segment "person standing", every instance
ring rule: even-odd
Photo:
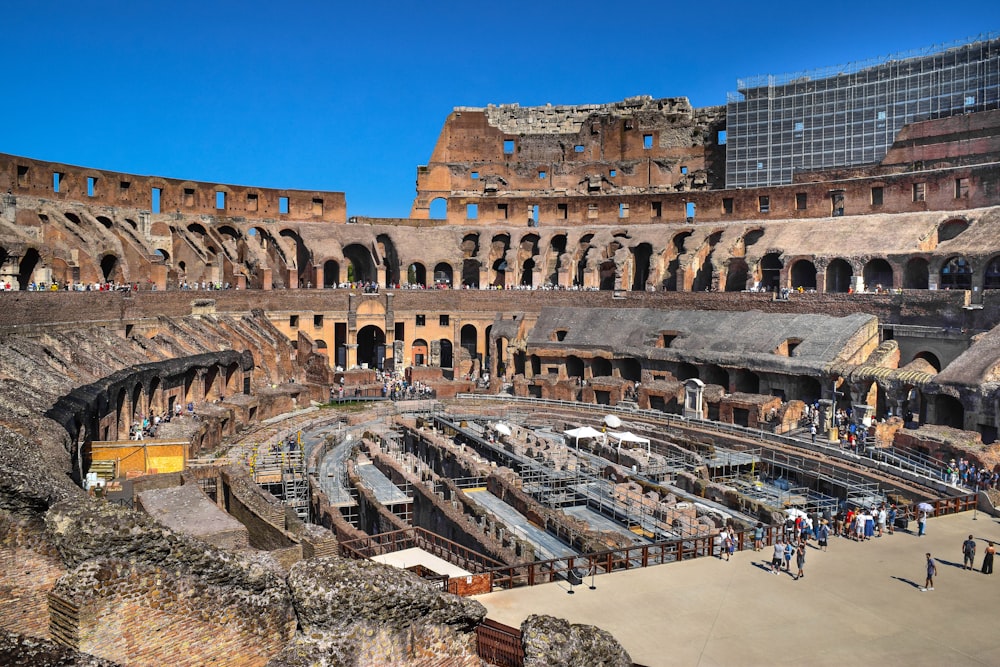
[[[937,572],[936,563],[929,552],[926,555],[926,578],[924,587],[919,588],[924,592],[934,590],[933,583],[933,579]]]
[[[992,574],[993,570],[993,563],[996,550],[993,542],[988,542],[984,555],[984,558],[981,571],[984,574]]]
[[[925,536],[925,531],[927,516],[926,512],[920,511],[918,515],[918,536]]]
[[[963,559],[963,568],[967,570],[972,570],[973,567],[976,549],[976,544],[973,535],[970,534],[967,540],[964,541],[962,545]]]
[[[804,566],[806,554],[806,549],[805,542],[801,541],[796,549],[796,555],[797,573],[793,580],[797,580],[804,577]]]
[[[763,547],[763,542],[764,528],[762,522],[758,521],[758,522],[754,529],[754,551],[761,551]]]
[[[773,555],[771,563],[772,568],[772,573],[776,575],[779,573],[785,549],[780,533],[779,533],[776,538],[775,544],[773,546]]]
[[[829,534],[830,534],[830,530],[827,519],[822,519],[820,525],[818,532],[818,545],[824,552],[827,551]]]

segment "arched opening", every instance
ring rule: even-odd
[[[452,342],[448,339],[440,339],[440,366],[443,368],[453,368],[453,353]]]
[[[501,257],[493,262],[493,269],[495,276],[493,283],[494,286],[504,286],[506,279],[506,272],[508,269],[508,265],[505,259]]]
[[[826,292],[831,293],[846,293],[850,290],[851,278],[853,275],[853,269],[847,261],[838,258],[831,261],[826,270]]]
[[[308,249],[298,234],[298,233],[290,229],[285,229],[280,232],[280,236],[291,242],[294,246],[296,275],[296,283],[299,288],[311,287],[313,275],[312,266],[312,254]]]
[[[970,290],[972,287],[972,277],[973,271],[971,263],[965,258],[961,256],[956,256],[947,260],[940,270],[940,289]]]
[[[481,266],[481,262],[476,259],[464,259],[462,267],[462,285],[472,288],[479,288],[479,283]]]
[[[341,282],[339,261],[331,260],[324,261],[323,270],[323,277],[324,287],[331,288],[338,286]]]
[[[568,240],[566,234],[558,234],[552,238],[549,248],[549,253],[543,268],[543,281],[551,285],[557,285],[559,282],[559,271],[561,267],[566,268],[563,264]]]
[[[441,196],[432,200],[429,207],[429,219],[445,219],[447,216],[447,200]]]
[[[359,330],[357,334],[357,363],[363,367],[382,369],[384,363],[385,355],[385,335],[382,329],[374,325],[367,325]]]
[[[708,364],[703,367],[700,379],[706,384],[711,384],[721,386],[727,391],[729,386],[729,375],[727,371],[716,365],[712,364]]]
[[[113,225],[112,221],[107,217],[102,215],[103,216],[97,216],[96,219],[99,223],[107,229],[112,229]]]
[[[372,255],[370,250],[364,246],[359,244],[350,244],[344,248],[343,252],[345,259],[349,262],[347,282],[376,282],[377,278],[377,273]]]
[[[206,235],[206,230],[204,226],[198,223],[192,223],[187,226],[187,231],[193,234],[203,237]]]
[[[964,429],[964,408],[960,400],[954,397],[942,394],[937,394],[933,399],[935,419],[933,423],[957,429]]]
[[[865,289],[870,292],[892,289],[894,276],[892,267],[887,260],[880,258],[875,258],[866,263],[863,270],[863,278],[865,285]]]
[[[922,351],[914,355],[914,360],[920,359],[931,365],[936,373],[940,373],[942,366],[940,361],[937,355],[929,351]]]
[[[161,258],[164,263],[168,263],[170,259],[170,255],[168,251],[163,249],[156,249],[156,254]]]
[[[682,362],[677,364],[675,376],[678,380],[683,381],[688,379],[699,378],[698,368],[691,364],[686,362]]]
[[[810,404],[814,404],[821,398],[822,392],[820,381],[816,378],[809,377],[805,377],[800,379],[801,385],[801,394],[799,397],[802,401]]]
[[[813,262],[805,259],[800,259],[792,264],[791,269],[791,288],[796,289],[801,288],[806,291],[814,291],[817,287],[817,271]]]
[[[651,244],[647,243],[641,243],[632,250],[634,266],[633,273],[633,277],[631,289],[634,291],[645,291],[650,272],[650,260],[653,252]]]
[[[315,343],[316,347],[318,353],[328,357],[328,345],[325,340],[321,339],[315,339]]]
[[[983,289],[996,289],[1000,288],[1000,257],[995,257],[988,262],[984,272]]]
[[[436,264],[434,270],[434,281],[435,287],[444,289],[451,288],[453,281],[453,270],[450,264],[441,261],[440,263]]]
[[[640,361],[634,358],[625,358],[618,361],[619,372],[622,378],[628,380],[635,382],[641,382],[642,366]]]
[[[393,287],[401,283],[400,270],[400,260],[394,243],[389,235],[385,234],[379,234],[376,239],[379,257],[376,257],[376,262],[381,264],[384,270],[385,287]]]
[[[675,235],[664,251],[667,265],[661,282],[664,290],[673,291],[678,291],[678,274],[680,266],[680,259],[684,252],[686,240],[694,233],[691,231],[685,231]]]
[[[205,372],[203,390],[204,388],[204,398],[208,399],[216,395],[214,391],[216,382],[219,377],[219,371],[218,367],[213,365],[207,368]]]
[[[23,291],[27,290],[29,283],[33,281],[32,275],[40,260],[40,256],[37,250],[33,248],[29,248],[25,253],[18,265],[18,278],[19,284],[18,289]]]
[[[613,260],[606,260],[599,265],[599,289],[603,291],[614,290],[617,276],[616,265]]]
[[[571,378],[584,378],[584,365],[582,360],[578,357],[574,355],[567,355],[565,363],[567,376]]]
[[[612,374],[612,365],[610,360],[600,357],[596,357],[591,360],[591,373],[592,377],[610,377]]]
[[[535,262],[533,258],[527,258],[523,263],[522,267],[520,284],[523,286],[533,286],[533,274],[535,266]]]
[[[478,359],[478,333],[475,326],[471,324],[462,325],[460,332],[460,344],[469,354],[470,358],[474,361]]]
[[[970,226],[967,221],[960,219],[953,219],[941,223],[938,227],[938,242],[944,242],[955,238],[966,230]]]
[[[928,289],[929,285],[929,265],[927,260],[920,257],[909,259],[904,268],[903,285],[904,289]]]
[[[426,269],[422,263],[412,263],[407,268],[407,283],[412,286],[426,287]]]
[[[902,406],[902,417],[907,424],[916,423],[924,423],[926,420],[926,404],[919,389],[912,386],[904,387],[905,397]]]
[[[572,279],[574,286],[582,287],[584,284],[586,272],[589,263],[588,256],[592,249],[591,242],[593,238],[594,234],[584,234],[579,240],[577,249],[575,255],[575,272]]]
[[[532,378],[541,375],[541,361],[539,355],[532,354],[529,358]]]
[[[109,254],[102,257],[100,265],[104,282],[114,282],[118,274],[119,260],[115,255]]]
[[[429,359],[428,343],[423,339],[415,339],[411,345],[411,357],[413,365],[418,366],[427,366]]]
[[[783,263],[778,253],[766,253],[761,259],[760,264],[761,279],[760,286],[766,291],[776,291],[780,285],[780,273],[783,267]]]
[[[74,224],[79,226],[82,224],[80,218],[75,214],[71,212],[67,212],[63,214],[65,218]]]
[[[749,268],[745,260],[742,257],[730,258],[726,280],[725,291],[730,292],[738,292],[746,289],[749,276]]]
[[[759,376],[755,373],[746,369],[737,369],[734,379],[734,391],[740,393],[758,394],[760,390],[760,383]]]

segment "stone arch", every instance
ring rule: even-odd
[[[186,228],[189,233],[195,234],[202,237],[206,236],[207,232],[205,227],[199,223],[195,222],[189,224]]]
[[[313,282],[314,274],[312,264],[312,254],[296,230],[285,228],[280,231],[279,235],[293,244],[295,260],[295,282],[297,287],[305,287]]]
[[[119,282],[122,277],[122,269],[119,258],[115,254],[108,253],[101,258],[100,265],[101,272],[104,282]]]
[[[985,263],[983,278],[983,289],[1000,289],[1000,256],[994,256]]]
[[[534,282],[533,274],[539,254],[539,244],[540,238],[538,234],[531,233],[523,235],[518,245],[517,258],[519,276],[515,276],[520,285],[532,286]]]
[[[107,229],[112,229],[113,223],[111,219],[104,215],[96,216],[96,220],[103,226]]]
[[[777,290],[780,286],[780,274],[783,267],[783,263],[778,252],[769,252],[762,256],[759,263],[760,273],[760,284],[761,288],[767,291]]]
[[[421,262],[413,262],[407,268],[407,283],[415,286],[426,287],[427,283],[427,273],[426,268]]]
[[[343,254],[345,258],[349,263],[347,280],[350,282],[377,282],[377,272],[375,267],[375,263],[370,250],[366,247],[360,244],[350,244],[343,249]]]
[[[462,241],[461,248],[463,256],[462,269],[462,285],[465,286],[479,288],[480,274],[482,263],[478,258],[479,250],[479,233],[469,233],[464,236]]]
[[[840,258],[835,258],[827,265],[825,280],[827,293],[846,293],[850,290],[853,273],[853,269],[849,263],[845,260]]]
[[[904,268],[903,279],[903,289],[928,289],[929,285],[929,264],[926,258],[920,257],[914,257],[908,260]]]
[[[640,361],[632,356],[618,360],[617,365],[619,370],[620,376],[624,379],[640,383],[642,374],[642,365]]]
[[[367,364],[368,367],[381,369],[385,358],[385,333],[382,328],[375,325],[368,325],[361,328],[356,334],[357,352],[357,365]]]
[[[340,269],[340,265],[338,261],[331,259],[324,261],[323,268],[323,277],[324,287],[329,288],[337,287],[341,282]]]
[[[447,219],[447,199],[444,197],[436,197],[429,202],[428,215],[429,219]]]
[[[594,357],[591,361],[591,373],[592,377],[610,377],[612,374],[612,366],[611,361],[602,357]]]
[[[894,279],[894,275],[893,268],[886,259],[880,258],[873,258],[865,264],[862,273],[866,291],[873,291],[880,288],[886,290],[892,288]]]
[[[935,372],[939,373],[943,367],[938,356],[933,352],[925,350],[914,354],[913,360],[921,359],[934,368]]]
[[[578,356],[572,355],[567,355],[565,362],[567,376],[571,378],[584,378],[584,363]]]
[[[397,250],[391,237],[387,234],[381,234],[376,237],[376,243],[380,257],[375,258],[380,261],[384,268],[385,282],[385,287],[393,287],[401,282],[400,270],[401,264]]]
[[[470,359],[474,360],[478,360],[478,332],[474,324],[464,324],[460,330],[460,345],[469,353]]]
[[[729,387],[729,373],[724,369],[714,364],[706,364],[702,369],[699,379],[706,384],[712,384],[722,386],[727,392]]]
[[[700,379],[698,369],[695,365],[685,362],[677,362],[675,377],[679,380],[684,381],[690,379]]]
[[[965,411],[961,401],[957,398],[944,394],[938,394],[933,397],[934,413],[934,423],[938,425],[946,426],[957,429],[964,429],[964,423]]]
[[[32,277],[35,270],[40,262],[41,257],[37,249],[33,248],[27,248],[18,265],[18,280],[19,282],[18,289],[22,291],[27,290],[29,283],[33,281]]]
[[[207,367],[204,374],[203,381],[204,398],[207,400],[217,396],[216,384],[221,378],[220,370],[218,366],[213,364]]]
[[[442,288],[451,288],[453,284],[453,270],[451,265],[446,262],[438,262],[434,268],[434,286]]]
[[[800,380],[800,394],[799,399],[812,405],[822,397],[822,387],[819,379],[812,377],[802,377]]]
[[[542,269],[543,273],[542,278],[544,283],[555,285],[559,285],[559,274],[560,270],[566,268],[563,264],[565,262],[564,258],[568,244],[568,236],[564,232],[553,236],[549,244],[549,249]]]
[[[494,235],[491,241],[489,256],[490,268],[492,275],[491,285],[496,286],[505,286],[506,282],[506,273],[510,268],[507,261],[507,254],[510,248],[510,234],[502,233]]]
[[[807,291],[813,290],[817,290],[817,269],[812,261],[805,259],[800,259],[793,262],[790,268],[790,288],[795,289],[802,288]]]
[[[742,393],[756,394],[760,392],[760,379],[758,375],[750,370],[741,368],[736,370],[734,378],[734,391]]]
[[[972,286],[973,268],[971,262],[963,256],[959,255],[955,255],[948,258],[942,265],[939,275],[939,289],[971,290]]]
[[[166,249],[160,248],[155,249],[155,254],[161,257],[164,263],[169,263],[170,259],[170,253]]]
[[[616,283],[618,276],[616,262],[612,259],[606,259],[600,263],[598,268],[599,274],[599,290],[606,291],[615,289]]]
[[[961,218],[954,218],[945,221],[939,224],[937,229],[938,243],[950,240],[955,238],[968,229],[970,223],[966,220]]]
[[[242,375],[239,363],[234,362],[228,365],[225,369],[225,375],[224,384],[226,395],[234,395],[240,393],[241,389],[241,381]]]
[[[726,292],[738,292],[746,289],[749,276],[749,268],[746,261],[743,257],[733,257],[728,262],[725,289]]]
[[[589,255],[593,249],[592,242],[595,234],[589,233],[581,236],[578,242],[576,250],[574,254],[574,263],[571,264],[571,270],[573,271],[572,284],[579,287],[585,286],[585,278],[589,262]]]
[[[633,273],[633,278],[631,288],[632,291],[645,291],[650,277],[650,264],[653,253],[653,249],[651,243],[643,242],[632,248],[632,259],[634,264]]]
[[[674,235],[666,246],[663,252],[663,258],[665,266],[664,272],[660,280],[663,289],[669,291],[678,291],[680,287],[678,280],[680,269],[680,260],[685,251],[685,245],[688,238],[693,234],[693,230],[684,230]]]
[[[691,291],[707,291],[713,288],[714,274],[715,274],[714,255],[717,246],[722,237],[723,232],[720,229],[710,234],[698,254],[699,265],[691,284]]]
[[[428,364],[429,356],[429,347],[426,340],[419,338],[411,342],[411,359],[414,366],[425,366]]]

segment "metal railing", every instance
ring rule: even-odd
[[[524,650],[522,642],[522,633],[520,629],[505,625],[486,617],[476,629],[477,655],[489,664],[498,667],[522,667],[524,663]]]

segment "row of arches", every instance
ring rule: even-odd
[[[456,362],[454,344],[451,338],[440,338],[432,342],[419,336],[408,343],[404,343],[403,353],[413,365],[420,366],[432,365],[450,369],[455,368]],[[360,328],[353,339],[356,349],[356,364],[373,368],[384,369],[389,355],[385,330],[381,326],[369,324]],[[479,329],[473,324],[464,324],[459,331],[459,347],[467,353],[470,360],[489,363],[480,356]],[[348,350],[349,341],[346,340],[338,344],[336,351],[335,365],[349,367]],[[315,339],[315,344],[322,354],[329,355],[329,343],[323,339]],[[404,359],[393,359],[393,363],[403,365]],[[491,327],[486,327],[487,336]],[[432,349],[437,351],[432,355]]]

